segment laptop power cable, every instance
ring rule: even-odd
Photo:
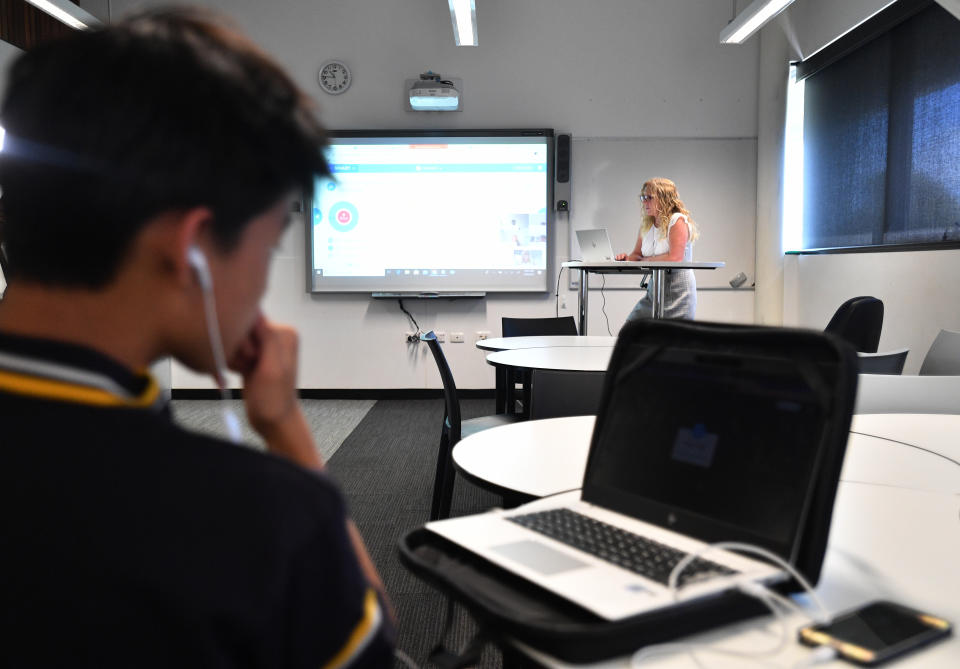
[[[777,645],[772,648],[751,652],[719,647],[713,644],[686,642],[672,642],[647,646],[634,653],[630,660],[631,669],[638,669],[643,662],[651,657],[667,653],[689,652],[698,666],[703,666],[693,654],[697,650],[745,659],[768,662],[770,657],[778,655],[790,644],[790,630],[786,611],[800,614],[818,623],[828,623],[832,618],[806,578],[793,566],[774,553],[761,547],[739,542],[717,542],[687,555],[676,564],[669,577],[668,587],[675,602],[680,600],[681,590],[678,583],[679,575],[698,558],[712,550],[723,549],[754,554],[766,559],[784,569],[802,586],[817,609],[816,613],[808,613],[792,600],[758,583],[745,581],[738,585],[739,591],[764,603],[776,617],[781,629],[781,633]],[[830,661],[837,655],[832,647],[823,646],[811,652],[805,659],[794,665],[792,669],[798,669]]]

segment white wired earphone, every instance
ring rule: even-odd
[[[187,252],[187,261],[194,270],[197,276],[203,296],[205,321],[215,365],[214,379],[220,391],[222,399],[229,400],[230,396],[226,386],[226,374],[227,368],[216,311],[213,282],[207,261],[203,252],[195,246],[191,246]],[[220,408],[229,439],[235,443],[242,443],[242,432],[239,418],[229,405],[225,404]]]

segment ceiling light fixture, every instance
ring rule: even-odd
[[[101,25],[101,21],[91,14],[68,0],[26,0],[32,5],[72,28],[83,30],[92,27]]]
[[[478,39],[476,13],[476,0],[448,0],[456,46],[478,46]]]
[[[726,43],[741,44],[767,23],[790,5],[795,0],[755,0],[732,21],[724,29],[720,34],[720,43]]]

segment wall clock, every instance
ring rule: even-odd
[[[336,95],[343,93],[348,89],[352,82],[352,76],[348,67],[342,62],[338,60],[330,60],[321,65],[318,75],[319,84],[322,90],[329,94]]]

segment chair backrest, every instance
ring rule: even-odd
[[[459,442],[461,434],[461,413],[455,383],[448,363],[434,332],[430,331],[420,336],[420,340],[427,344],[436,362],[443,386],[445,403],[445,416],[450,434],[451,445]]]
[[[572,315],[558,318],[520,318],[502,317],[502,337],[578,335],[575,319]]]
[[[919,375],[960,375],[960,332],[941,330],[928,351],[919,370]]]
[[[533,370],[530,408],[530,419],[537,419],[583,415],[596,415],[599,407],[604,381],[604,372],[582,372],[546,370]]]
[[[858,390],[854,414],[889,413],[960,414],[960,376],[928,376],[860,374],[859,379]]]
[[[824,330],[826,332],[835,334],[852,344],[858,352],[877,353],[882,326],[884,310],[882,301],[872,296],[861,296],[849,299],[839,307]]]
[[[874,353],[858,353],[858,370],[860,374],[874,374],[897,375],[901,374],[909,351],[908,347],[894,351]]]

